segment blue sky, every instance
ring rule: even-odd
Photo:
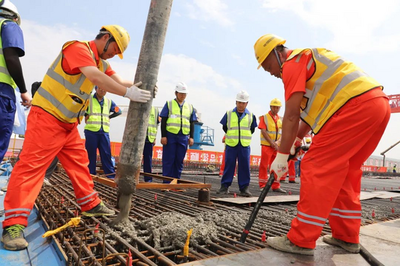
[[[255,41],[263,34],[274,33],[287,39],[286,46],[290,48],[317,47],[326,47],[355,63],[384,85],[386,94],[400,94],[400,81],[397,77],[400,45],[400,2],[396,0],[383,0],[378,2],[369,0],[336,1],[314,0],[257,0],[249,1],[227,0],[175,0],[173,3],[158,80],[159,92],[153,104],[162,107],[167,100],[174,98],[174,85],[180,81],[186,82],[190,91],[186,100],[198,110],[205,125],[215,129],[215,147],[206,147],[204,149],[222,151],[223,147],[221,141],[223,134],[219,121],[226,111],[235,106],[235,96],[242,88],[250,93],[248,109],[259,116],[269,111],[269,103],[274,97],[283,100],[283,86],[281,81],[271,76],[262,70],[258,70],[253,48]],[[131,41],[122,61],[117,56],[110,61],[112,67],[124,78],[133,80],[150,4],[150,0],[130,1],[107,1],[103,0],[67,1],[42,0],[38,1],[13,0],[21,15],[26,47],[26,55],[22,60],[25,78],[28,88],[32,82],[42,79],[48,67],[56,57],[63,43],[69,40],[93,40],[102,25],[118,24],[127,29],[131,37]],[[400,114],[393,114],[383,138],[374,154],[378,154],[399,140]],[[124,117],[112,119],[110,136],[113,141],[121,141],[124,129]],[[252,154],[260,155],[259,130],[253,134],[252,147]],[[130,102],[122,97],[109,95],[118,105],[127,106]],[[387,157],[400,159],[400,147],[396,147],[387,153]],[[284,113],[283,107],[279,115]]]

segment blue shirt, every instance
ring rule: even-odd
[[[25,56],[23,34],[21,29],[17,23],[10,21],[6,21],[2,23],[1,32],[1,39],[3,48],[17,48],[17,52],[20,57]],[[13,88],[9,84],[1,83],[0,81],[0,95],[12,99],[15,103],[15,93]],[[4,19],[1,16],[0,19]]]
[[[251,114],[250,113],[246,107],[245,111],[241,114],[240,115],[237,111],[237,109],[236,106],[233,110],[237,115],[239,119],[239,123],[243,117],[247,114]],[[253,120],[250,128],[254,133],[254,130],[257,126],[257,120],[254,114],[253,115]],[[224,126],[227,126],[227,113],[225,113],[225,114],[221,120],[220,123],[221,124]]]

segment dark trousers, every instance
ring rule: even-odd
[[[0,95],[0,162],[2,161],[7,151],[9,144],[13,128],[14,121],[16,109],[15,101],[8,97],[4,95]]]
[[[163,145],[163,154],[162,161],[163,175],[166,176],[180,179],[183,166],[184,157],[185,157],[188,145],[188,141],[189,135],[180,135],[174,134],[167,132],[167,145]],[[165,183],[169,183],[169,181],[164,181]]]
[[[99,150],[102,166],[107,178],[115,178],[115,172],[113,164],[111,158],[111,151],[109,134],[104,132],[102,133],[93,132],[89,130],[85,130],[85,139],[86,137],[85,145],[88,155],[89,163],[88,167],[91,174],[95,175],[96,171],[97,149]]]
[[[223,175],[221,181],[221,185],[228,187],[232,184],[235,169],[236,165],[236,159],[238,162],[238,167],[237,174],[240,191],[241,190],[248,186],[250,182],[250,146],[246,147],[241,146],[241,144],[236,145],[238,146],[232,147],[226,145],[225,154],[225,167]]]
[[[143,153],[143,171],[146,173],[152,173],[152,161],[153,149],[154,143],[149,143],[151,142],[146,141],[144,146]],[[144,175],[144,181],[147,182],[152,182],[152,177]]]

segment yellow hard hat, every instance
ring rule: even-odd
[[[276,35],[272,34],[268,34],[261,36],[256,42],[254,46],[255,54],[257,60],[259,64],[258,69],[262,66],[261,65],[270,53],[275,47],[279,45],[283,45],[286,41],[286,40]]]
[[[281,107],[282,105],[281,101],[277,98],[275,98],[270,102],[270,106],[276,106]]]
[[[130,41],[130,37],[127,31],[122,27],[118,25],[106,25],[101,28],[106,30],[112,35],[116,42],[118,46],[121,53],[117,55],[122,59],[123,57],[123,53],[127,48],[128,45]]]

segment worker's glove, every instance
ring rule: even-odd
[[[287,164],[288,156],[290,154],[285,154],[278,152],[276,157],[272,164],[271,165],[271,173],[274,172],[275,174],[275,181],[278,181],[278,183],[280,179],[288,170],[288,162]]]
[[[126,94],[123,96],[130,99],[131,101],[144,103],[150,100],[151,96],[151,94],[149,91],[140,89],[134,85],[131,85],[133,86],[127,88]]]
[[[298,137],[297,136],[290,150],[290,154],[293,155],[297,154],[296,153],[296,149],[299,147],[301,147],[302,139],[301,139]]]
[[[155,98],[158,92],[158,87],[156,84],[154,87],[154,94],[153,98]]]

